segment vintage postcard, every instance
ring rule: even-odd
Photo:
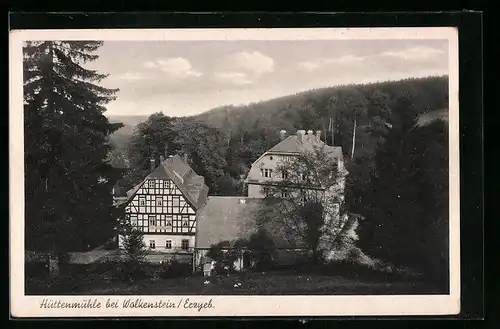
[[[12,317],[269,316],[447,315],[460,313],[458,31],[450,27],[418,28],[201,29],[115,30],[12,30],[10,36],[10,300]]]

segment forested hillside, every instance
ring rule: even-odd
[[[376,145],[373,133],[381,123],[380,121],[388,119],[391,111],[398,111],[397,107],[404,107],[403,102],[408,102],[408,110],[418,114],[444,109],[447,110],[448,98],[448,76],[416,79],[410,79],[362,85],[350,85],[312,90],[297,94],[251,104],[243,106],[228,106],[211,110],[194,117],[199,121],[219,129],[224,133],[230,136],[232,140],[251,141],[260,140],[254,143],[263,145],[259,152],[273,145],[277,140],[279,130],[284,129],[291,133],[299,129],[323,130],[327,129],[331,118],[335,123],[336,128],[335,144],[343,146],[344,152],[349,153],[352,148],[353,112],[358,116],[356,136],[356,147],[360,152],[354,155],[361,157],[373,154]]]

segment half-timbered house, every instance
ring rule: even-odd
[[[207,199],[208,189],[203,177],[196,174],[186,161],[179,154],[160,161],[159,165],[155,166],[152,159],[152,171],[144,180],[127,193],[127,199],[123,205],[125,209],[125,216],[132,226],[143,232],[144,242],[153,254],[160,254],[177,253],[192,254],[195,246],[197,213],[204,205]],[[119,247],[123,246],[123,236],[119,236]]]

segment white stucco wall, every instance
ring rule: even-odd
[[[251,198],[264,198],[265,196],[265,195],[262,190],[262,186],[260,185],[252,184],[248,184],[248,197]]]
[[[195,244],[195,236],[175,235],[162,235],[144,234],[143,238],[145,244],[149,249],[150,244],[150,240],[155,240],[155,247],[154,251],[163,252],[178,252],[182,245],[182,240],[189,240],[189,248],[194,248]],[[166,249],[166,241],[171,239],[172,243],[172,249]],[[123,236],[119,236],[119,248],[123,250]]]

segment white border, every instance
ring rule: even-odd
[[[99,30],[13,30],[10,35],[10,89],[9,144],[10,166],[10,289],[11,315],[17,317],[66,317],[155,316],[332,316],[423,315],[441,315],[458,314],[460,310],[460,268],[459,147],[458,76],[458,30],[450,27],[413,28],[328,28],[288,29],[179,29],[163,30],[151,29]],[[165,309],[70,309],[40,308],[40,302],[45,298],[64,301],[81,301],[85,299],[97,299],[104,304],[108,298],[120,301],[137,296],[24,296],[24,183],[23,104],[22,77],[22,41],[27,40],[59,40],[152,40],[172,41],[191,40],[314,40],[387,39],[447,39],[449,43],[449,108],[450,242],[450,295],[418,295],[380,296],[370,295],[346,296],[139,296],[145,301],[169,300],[175,302],[188,298],[201,302],[211,300],[215,307],[199,311],[185,308]]]

